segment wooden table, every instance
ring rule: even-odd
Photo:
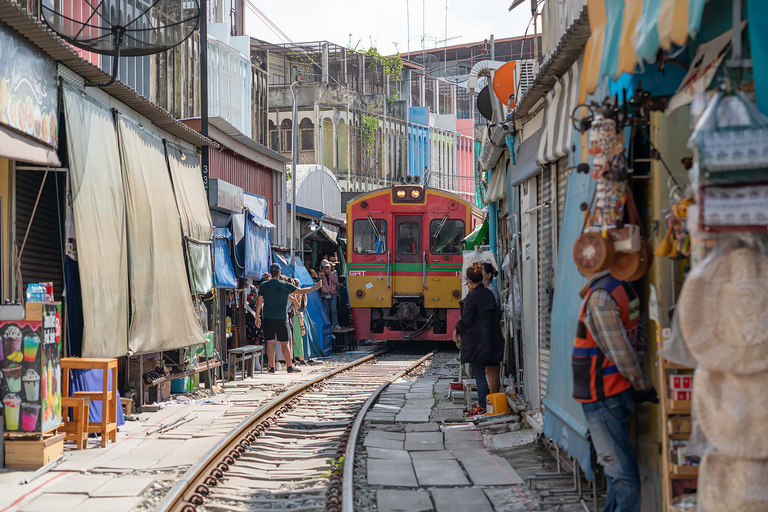
[[[118,398],[117,387],[117,376],[118,360],[114,358],[61,358],[62,378],[62,396],[71,396],[97,401],[102,400],[102,414],[100,423],[88,422],[88,433],[101,433],[101,446],[106,447],[108,440],[116,443]],[[102,391],[79,391],[71,395],[69,393],[70,370],[102,370],[103,376]],[[109,390],[109,377],[110,369],[112,383],[111,390]]]

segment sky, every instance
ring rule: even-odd
[[[294,42],[327,40],[336,44],[364,50],[374,45],[383,55],[408,52],[410,34],[410,51],[421,50],[422,34],[426,34],[426,48],[443,47],[447,28],[448,46],[485,40],[493,34],[497,39],[523,35],[531,17],[527,2],[508,13],[512,0],[255,0],[246,0],[246,34],[275,43],[285,43],[248,5],[249,1]],[[410,17],[410,32],[407,26]]]

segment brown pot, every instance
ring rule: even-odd
[[[580,235],[574,245],[573,250],[573,257],[579,271],[583,276],[588,277],[607,269],[612,265],[615,253],[612,241],[608,238],[603,238],[599,232],[587,232]]]

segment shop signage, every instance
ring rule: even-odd
[[[0,123],[1,123],[53,147],[58,146],[58,106],[55,62],[40,51],[28,41],[0,22]]]

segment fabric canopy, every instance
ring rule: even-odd
[[[518,150],[518,154],[515,159],[516,164],[512,167],[511,186],[516,186],[539,174],[542,170],[535,160],[539,149],[542,130],[539,129],[523,141],[520,145]]]
[[[633,73],[638,65],[655,62],[658,49],[669,51],[674,45],[681,46],[690,38],[695,38],[698,33],[706,0],[588,0],[587,4],[591,33],[584,52],[584,70],[582,74],[579,103],[583,103],[587,95],[595,91],[602,76],[607,75],[614,79],[623,73]]]
[[[63,90],[72,205],[78,244],[78,255],[84,329],[82,343],[82,357],[123,357],[128,351],[128,254],[125,211],[125,199],[120,167],[118,144],[113,115],[108,109],[89,100],[78,92],[64,86]]]
[[[179,214],[173,199],[173,192],[160,139],[131,119],[121,116],[118,123],[120,148],[122,157],[128,232],[129,268],[132,316],[129,334],[129,349],[135,354],[149,353],[180,348],[206,342],[194,309],[184,263]]]
[[[547,94],[545,111],[541,129],[542,133],[540,140],[536,162],[540,166],[553,162],[567,155],[571,144],[571,132],[572,125],[570,116],[578,104],[578,89],[581,61],[576,61],[564,76],[557,82],[552,90]]]
[[[506,177],[506,166],[505,168],[495,170],[489,182],[484,201],[485,204],[493,203],[505,198],[505,189],[504,184]]]
[[[335,243],[338,243],[338,239],[337,241],[340,227],[327,223],[323,223],[320,229],[326,236],[329,240]]]
[[[463,239],[464,245],[464,250],[471,250],[480,245],[488,245],[489,239],[489,224],[487,216],[483,223],[479,225],[468,235]]]
[[[231,232],[225,228],[216,228],[214,238],[215,283],[217,289],[237,289],[237,280],[230,256],[230,252],[229,241],[232,237]]]
[[[255,216],[251,212],[246,212],[245,231],[245,235],[244,239],[246,244],[245,259],[244,277],[254,279],[260,279],[263,274],[269,270],[271,249],[268,228],[258,223]],[[263,222],[265,219],[259,219]]]
[[[211,236],[213,228],[199,162],[196,154],[187,153],[182,149],[166,143],[165,148],[177,206],[181,221],[182,231],[186,244],[188,269],[192,286],[196,294],[206,294],[213,288],[213,276],[211,250]]]
[[[0,125],[0,157],[18,161],[31,163],[44,166],[60,167],[61,164],[56,152],[53,148],[49,147],[26,136],[15,132]]]

